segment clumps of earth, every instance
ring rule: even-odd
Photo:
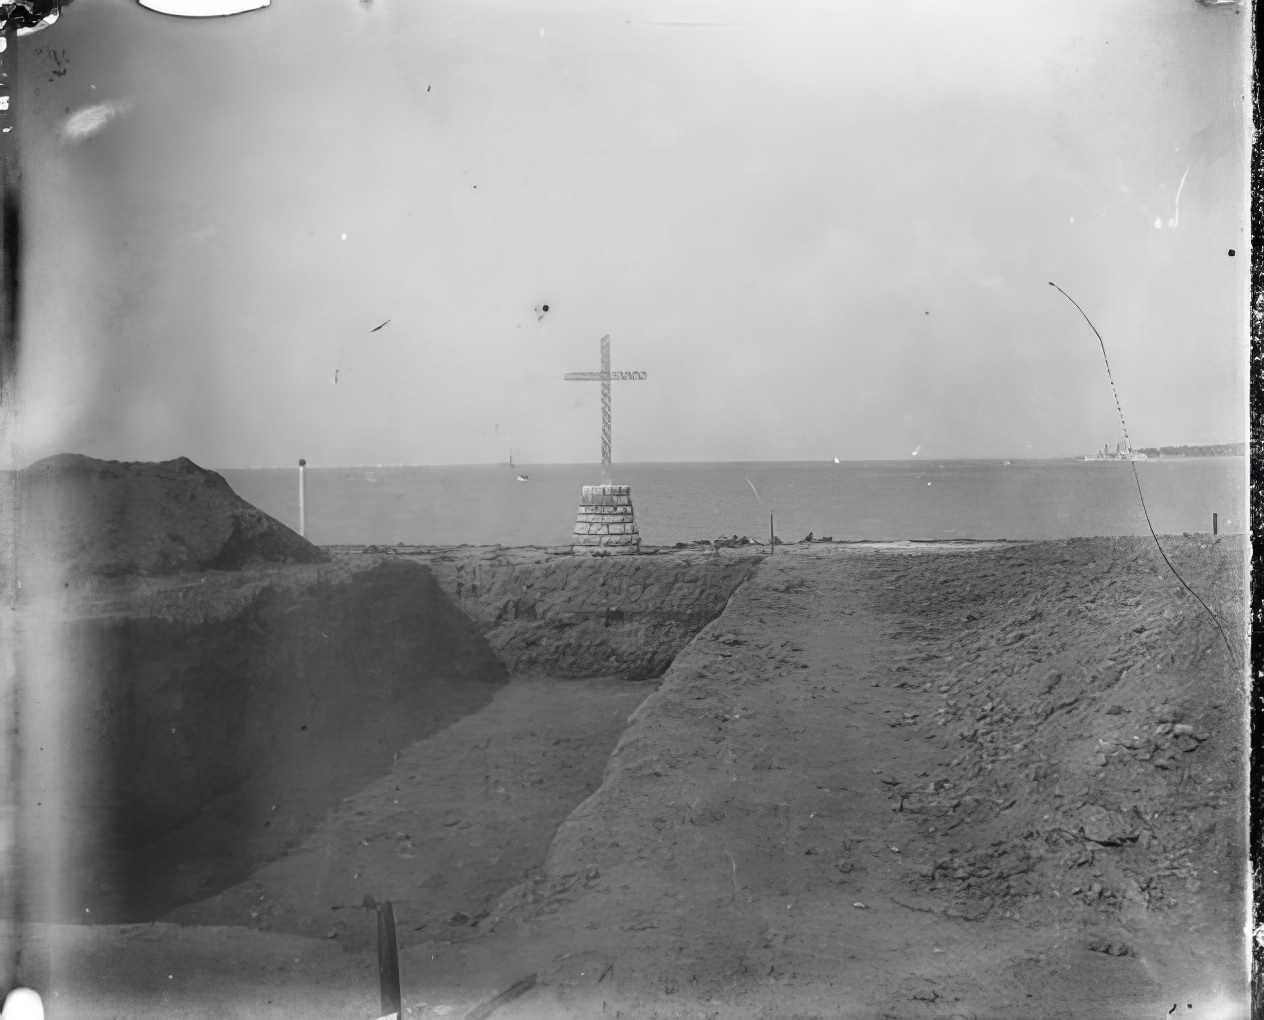
[[[165,575],[204,570],[235,570],[255,563],[313,563],[327,561],[328,554],[235,494],[223,477],[183,457],[159,463],[106,461],[75,454],[63,454],[41,460],[21,471],[18,480],[19,532],[27,570],[58,569],[71,576]]]
[[[761,544],[754,541],[747,536],[739,536],[735,534],[731,536],[719,536],[714,539],[699,539],[689,543],[681,542],[675,543],[675,548],[682,549],[691,547],[712,548],[735,548]]]
[[[1235,689],[1224,639],[1208,614],[1180,603],[1192,601],[1153,549],[1135,541],[1098,539],[1033,545],[1000,552],[995,571],[971,579],[946,558],[928,558],[893,576],[885,597],[890,611],[916,609],[924,640],[937,645],[938,675],[917,685],[934,699],[928,712],[906,712],[891,725],[947,735],[957,750],[944,775],[923,774],[892,788],[893,810],[915,815],[941,850],[937,859],[909,878],[910,885],[951,897],[959,916],[1036,919],[1056,916],[1068,901],[1123,916],[1168,913],[1175,927],[1205,886],[1231,890],[1240,879],[1242,743],[1210,736],[1239,730],[1241,691]],[[1234,582],[1239,545],[1190,537],[1163,539],[1169,559],[1219,616],[1232,644],[1244,594]],[[1126,943],[1101,939],[1090,948],[1111,955],[1127,955]]]

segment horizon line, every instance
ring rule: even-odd
[[[1096,462],[1096,458],[1080,454],[1058,454],[1040,457],[1001,456],[873,457],[839,458],[837,464],[976,462],[995,462],[999,463],[1065,461],[1076,462]],[[648,460],[619,462],[614,468],[667,465],[754,465],[758,464],[835,465],[834,458],[780,458],[752,460]],[[322,464],[316,465],[308,461],[305,468],[323,470],[413,468],[511,467],[506,461],[419,463],[404,462],[371,464],[367,463]],[[514,464],[511,468],[600,467],[598,462],[581,461],[539,462],[529,461]],[[215,465],[210,470],[295,470],[299,465],[295,463],[263,465]],[[1181,444],[1186,447],[1242,445],[1246,448],[1241,454],[1214,454],[1201,456],[1245,456],[1249,451],[1249,442],[1215,444]],[[1146,447],[1133,450],[1160,449],[1164,447]]]

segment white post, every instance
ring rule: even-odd
[[[300,536],[305,536],[305,467],[306,463],[305,459],[300,458],[298,463],[299,467],[299,501],[298,505],[299,529]]]

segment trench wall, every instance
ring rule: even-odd
[[[428,566],[451,600],[474,621],[501,662],[512,673],[545,672],[558,677],[617,675],[636,680],[661,676],[679,652],[704,626],[722,613],[729,599],[764,558],[759,554],[735,553],[719,556],[695,553],[665,554],[612,558],[577,557],[515,551],[446,551],[414,555]]]
[[[274,855],[364,777],[389,769],[394,751],[487,704],[508,675],[470,620],[454,606],[425,567],[410,563],[387,563],[356,571],[333,566],[190,576],[182,587],[131,579],[125,591],[111,590],[107,602],[54,621],[51,633],[59,655],[27,658],[30,683],[60,688],[60,708],[51,723],[27,731],[27,747],[55,765],[26,809],[32,833],[53,829],[62,854],[62,896],[94,907],[93,915],[138,920],[178,899],[208,890],[171,891],[180,871],[204,873],[203,862],[232,857],[219,885],[231,882],[253,863]],[[69,908],[46,903],[36,912],[57,915]]]

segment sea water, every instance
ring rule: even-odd
[[[1132,466],[1126,461],[954,461],[809,463],[644,463],[615,466],[613,481],[632,486],[637,522],[645,544],[662,545],[735,535],[767,541],[771,517],[778,537],[789,543],[811,534],[841,540],[1045,539],[1148,534]],[[601,482],[596,465],[306,468],[306,534],[317,544],[445,544],[568,545],[582,485]],[[1246,530],[1246,465],[1243,457],[1156,459],[1134,463],[1154,530],[1160,534],[1211,531],[1214,512],[1224,534]],[[225,469],[220,472],[243,498],[290,526],[298,527],[298,469]]]

